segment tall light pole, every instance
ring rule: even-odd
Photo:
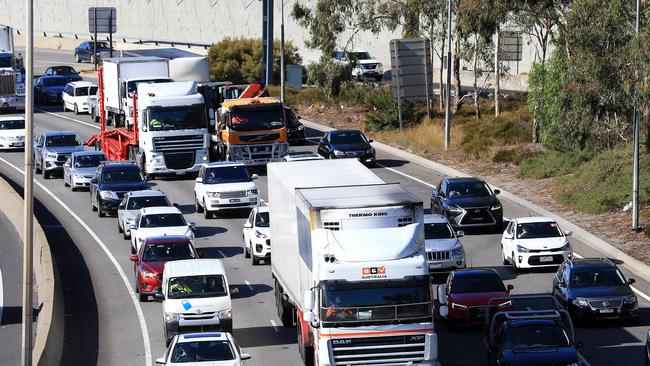
[[[34,63],[33,58],[33,0],[26,0],[26,20],[27,24],[26,41],[26,70],[24,83],[25,89],[25,140],[24,163],[24,203],[23,220],[24,224],[23,267],[22,322],[22,339],[21,366],[32,366],[32,330],[33,288],[32,265],[33,254],[32,250],[33,240],[33,162],[32,158],[33,152],[33,70]]]
[[[633,158],[633,181],[632,204],[632,220],[631,231],[638,231],[641,229],[639,225],[639,156],[640,134],[640,113],[637,99],[635,101],[633,128],[634,147]],[[638,36],[640,29],[640,0],[636,0],[636,33]],[[638,65],[635,74],[637,81],[640,75],[639,74]]]
[[[452,62],[451,58],[452,36],[452,0],[448,0],[448,24],[447,35],[448,39],[447,56],[447,81],[445,87],[445,98],[446,96],[445,105],[445,150],[449,150],[448,149],[450,145],[451,123],[451,72]]]
[[[284,26],[284,10],[285,0],[280,0],[281,4],[281,15],[280,38],[280,68],[281,66],[280,74],[281,81],[280,89],[280,93],[281,101],[284,105],[285,99],[285,49]]]

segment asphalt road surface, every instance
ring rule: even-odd
[[[21,287],[22,281],[22,242],[18,233],[6,216],[0,212],[0,353],[3,365],[19,365],[21,360],[21,351],[22,291]]]
[[[89,336],[96,337],[96,352],[89,356],[80,352],[67,353],[69,365],[81,359],[103,365],[141,364],[165,353],[161,304],[153,302],[139,304],[126,286],[133,287],[133,268],[129,258],[129,243],[118,234],[115,217],[99,218],[91,211],[88,192],[72,192],[64,186],[60,177],[45,181],[40,174],[37,178],[36,195],[53,214],[76,245],[79,257],[83,259],[88,276],[68,276],[64,284],[67,297],[75,296],[78,281],[83,297],[92,296],[93,301],[85,301],[88,307],[96,306],[96,312],[87,311]],[[205,220],[193,210],[193,178],[185,178],[151,181],[152,186],[165,192],[172,201],[179,204],[187,219],[197,222],[197,247],[206,249],[211,257],[223,259],[230,283],[239,287],[240,293],[233,297],[234,335],[243,349],[253,355],[249,365],[300,365],[295,339],[295,330],[282,327],[275,310],[270,269],[269,265],[253,266],[243,255],[241,230],[247,213],[233,214],[223,218]],[[576,328],[576,339],[584,341],[583,354],[592,365],[639,365],[643,363],[643,344],[646,330],[650,325],[649,303],[650,284],[638,278],[635,285],[640,301],[640,320],[637,325],[601,324]],[[554,269],[516,274],[510,267],[501,265],[499,244],[500,234],[468,231],[462,239],[466,249],[468,266],[496,268],[506,283],[514,284],[516,294],[550,292]],[[427,208],[431,189],[443,177],[439,173],[391,155],[378,151],[378,167],[372,170],[385,182],[400,182],[402,186],[422,199]],[[483,365],[486,359],[480,332],[476,329],[449,331],[444,321],[437,321],[436,328],[439,334],[440,361],[444,365]],[[61,112],[59,106],[50,106],[35,115],[36,131],[69,129],[74,130],[85,140],[98,131],[98,125],[92,122],[89,116]],[[0,172],[17,181],[22,179],[23,154],[19,152],[0,153]],[[521,217],[536,213],[503,199],[505,217]],[[596,257],[600,254],[574,238],[570,238],[575,252],[584,257]],[[261,173],[258,185],[263,198],[267,198],[266,177]],[[315,145],[292,148],[296,150],[315,150]],[[73,58],[64,54],[53,60],[69,61]],[[629,277],[634,277],[623,265],[622,271]],[[317,137],[321,133],[311,130],[311,137]]]

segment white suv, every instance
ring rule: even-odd
[[[141,208],[135,218],[134,223],[130,225],[132,254],[137,253],[144,242],[147,238],[157,236],[172,236],[176,235],[180,236],[184,235],[194,244],[195,237],[194,234],[195,222],[186,223],[182,213],[177,207],[169,206],[171,207],[155,207]]]
[[[501,243],[501,251],[503,263],[513,265],[515,269],[539,267],[558,266],[572,256],[572,248],[567,238],[573,233],[569,231],[564,232],[554,220],[544,217],[525,217],[511,220],[502,236]]]
[[[89,101],[89,97],[96,94],[97,90],[97,86],[87,81],[78,81],[74,82],[71,82],[66,85],[62,95],[63,107],[64,111],[71,110],[76,114],[83,113],[90,113]]]
[[[197,213],[204,213],[204,217],[208,219],[212,218],[214,213],[221,210],[248,208],[255,207],[258,203],[258,188],[253,180],[258,178],[257,174],[249,175],[245,165],[239,162],[214,162],[202,166],[197,177],[194,190],[195,194],[195,206]]]
[[[355,62],[355,66],[352,70],[352,76],[357,79],[372,78],[378,82],[382,80],[384,71],[383,68],[383,64],[376,59],[369,53],[362,50],[351,51],[345,52],[340,50],[334,52],[333,56],[334,60],[343,64],[347,64],[351,62]]]
[[[268,206],[256,206],[251,212],[243,227],[243,235],[245,254],[245,258],[251,258],[252,265],[258,265],[260,260],[265,260],[265,262],[271,257],[271,244],[269,218],[269,210]]]

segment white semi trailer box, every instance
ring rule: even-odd
[[[175,81],[194,81],[198,83],[206,83],[210,81],[209,77],[210,70],[210,66],[208,58],[204,56],[199,56],[195,57],[181,57],[169,59],[169,76]]]

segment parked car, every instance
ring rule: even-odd
[[[284,161],[289,162],[297,161],[318,160],[324,160],[325,158],[316,153],[308,151],[289,151],[283,158]]]
[[[271,256],[271,242],[270,233],[269,210],[268,206],[257,206],[252,209],[248,218],[243,227],[243,234],[245,258],[251,258],[252,265],[258,265],[260,260],[269,260]]]
[[[108,159],[102,151],[79,151],[77,152],[73,152],[64,164],[63,171],[63,180],[65,187],[69,186],[73,192],[80,188],[90,188],[90,183],[95,174],[97,168],[102,162]]]
[[[0,117],[0,150],[9,149],[24,149],[25,143],[25,119],[21,116],[9,116],[5,117]]]
[[[425,247],[429,271],[431,273],[465,268],[466,264],[464,247],[459,238],[465,234],[461,231],[454,231],[451,225],[445,217],[440,215],[424,215],[424,227]]]
[[[157,190],[142,190],[138,191],[127,192],[122,202],[119,204],[117,213],[118,219],[118,232],[123,234],[124,239],[126,240],[130,239],[131,234],[130,229],[130,225],[134,224],[134,220],[141,208],[154,207],[167,207],[172,206],[166,195],[162,192]]]
[[[64,76],[43,76],[38,78],[34,84],[34,102],[43,105],[53,103],[61,103],[63,91],[68,82],[68,81]]]
[[[572,248],[567,237],[573,233],[569,231],[564,232],[553,219],[542,217],[525,217],[512,219],[507,226],[502,236],[501,243],[501,254],[504,265],[508,264],[513,265],[515,269],[539,267],[557,266],[572,256]]]
[[[501,297],[508,296],[510,292],[514,287],[511,283],[505,286],[497,272],[492,269],[462,269],[453,271],[449,274],[446,283],[437,286],[438,300],[440,303],[439,312],[442,317],[445,318],[450,326],[456,326],[481,325],[484,321],[484,315],[485,307],[489,300],[496,297]]]
[[[71,82],[66,85],[63,91],[62,96],[63,111],[72,110],[75,114],[86,113],[90,113],[89,97],[96,94],[98,87],[90,82],[84,81],[78,81],[76,82]]]
[[[614,263],[609,258],[574,258],[567,261],[560,266],[553,280],[552,292],[559,302],[566,307],[574,320],[581,321],[607,319],[620,319],[634,321],[638,320],[638,299],[630,287],[636,281],[632,279],[627,279]]]
[[[461,178],[443,178],[437,187],[432,190],[431,207],[432,213],[440,214],[446,217],[454,227],[458,228],[477,227],[483,227],[487,226],[492,227],[500,232],[503,226],[503,211],[501,203],[496,196],[501,192],[497,189],[493,191],[488,184],[480,178],[472,177],[463,177]]]
[[[355,130],[333,130],[325,133],[318,146],[318,153],[326,159],[351,158],[355,158],[364,164],[371,166],[375,164],[376,159],[375,154],[375,150],[370,144],[374,141],[368,139],[361,131]]]
[[[174,336],[166,352],[164,357],[156,359],[156,364],[169,366],[176,365],[189,366],[189,365],[232,366],[240,366],[246,364],[242,361],[251,359],[251,354],[243,353],[230,333],[222,332],[211,332],[207,333],[191,333]]]
[[[290,144],[299,145],[304,145],[306,142],[306,135],[304,125],[300,121],[301,117],[295,114],[293,110],[289,107],[285,107],[287,137]]]
[[[36,174],[43,174],[44,179],[49,179],[52,173],[63,171],[63,166],[73,152],[83,151],[83,145],[76,133],[72,131],[44,131],[39,136],[34,145],[34,155],[33,160]]]
[[[352,76],[356,79],[362,79],[371,78],[378,82],[382,80],[384,71],[382,63],[377,60],[369,53],[362,50],[358,50],[350,52],[346,52],[339,50],[334,52],[333,57],[334,60],[341,63],[346,64],[353,63]]]
[[[190,240],[184,236],[158,236],[147,238],[137,253],[130,256],[130,260],[133,261],[135,281],[135,291],[138,293],[140,302],[144,302],[148,300],[149,296],[153,296],[161,290],[161,282],[165,263],[173,260],[194,259],[199,258],[199,254]]]
[[[69,83],[75,81],[80,81],[83,79],[77,70],[76,70],[71,66],[51,66],[44,70],[46,71],[40,76],[63,76]]]
[[[149,207],[145,208],[141,208],[133,222],[130,226],[131,234],[131,253],[134,254],[139,251],[143,243],[150,237],[179,235],[184,236],[193,244],[195,239],[194,233],[195,223],[191,221],[187,223],[182,213],[177,207]]]
[[[245,164],[238,162],[213,162],[202,166],[196,179],[194,188],[196,213],[203,213],[206,219],[212,218],[213,214],[222,210],[227,210],[247,208],[254,208],[258,203],[258,190],[254,180],[258,178],[257,174],[250,175],[247,170]]]
[[[84,61],[88,61],[92,64],[96,63],[95,62],[95,57],[97,60],[101,60],[104,58],[110,57],[110,48],[107,42],[97,42],[97,47],[95,52],[94,41],[90,41],[88,42],[83,42],[78,46],[77,46],[74,51],[76,63],[80,63]]]
[[[107,213],[110,214],[116,212],[126,193],[130,191],[134,191],[143,190],[148,188],[146,180],[140,169],[134,162],[112,161],[106,161],[101,163],[97,169],[94,177],[91,181],[90,190],[91,206],[93,211],[97,211],[99,217],[104,217]]]

